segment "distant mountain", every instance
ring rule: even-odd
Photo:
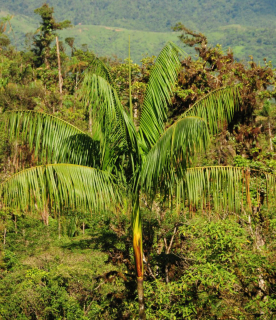
[[[150,31],[169,31],[171,26],[180,21],[192,27],[201,28],[205,29],[234,24],[240,24],[245,26],[266,27],[276,26],[276,9],[275,0],[172,0],[49,0],[48,3],[55,8],[56,15],[58,19],[69,19],[75,24],[81,23],[87,25],[103,25]],[[44,0],[0,0],[1,9],[15,13],[29,16],[33,16],[33,11],[44,3]]]
[[[55,10],[55,17],[59,20],[69,19],[75,25],[91,30],[96,26],[114,27],[132,30],[144,31],[157,32],[170,32],[172,26],[180,21],[188,27],[206,34],[213,44],[220,43],[227,48],[231,46],[239,58],[246,59],[252,54],[257,60],[266,57],[270,60],[274,60],[274,54],[276,46],[276,9],[275,0],[156,0],[51,0],[47,1]],[[32,11],[41,5],[46,1],[40,0],[13,0],[7,1],[0,0],[2,15],[7,12],[29,19],[29,25],[37,26],[38,20]],[[113,41],[107,32],[95,47],[95,41],[96,33],[91,35],[91,40],[85,41],[94,50],[102,53],[106,50],[102,47],[98,47]],[[86,30],[82,30],[78,35],[77,43],[81,43]],[[148,51],[146,47],[141,47],[139,55]],[[19,23],[17,33],[24,32]],[[143,46],[146,42],[147,36],[143,33]],[[168,39],[168,34],[164,37],[164,41]],[[120,36],[116,34],[116,39]],[[108,55],[111,50],[107,50]],[[155,53],[150,50],[150,54]],[[134,35],[133,42],[136,39]],[[152,35],[147,38],[152,38]]]

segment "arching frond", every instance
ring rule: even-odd
[[[152,148],[145,158],[140,177],[142,189],[147,192],[155,191],[160,184],[164,183],[168,186],[172,187],[177,177],[175,176],[182,173],[188,165],[188,162],[191,158],[198,151],[206,149],[207,144],[209,140],[209,136],[206,123],[203,119],[196,117],[188,117],[175,122],[170,128],[169,127]]]
[[[82,166],[67,164],[50,164],[48,165],[35,167],[24,170],[12,176],[0,185],[0,199],[5,206],[25,210],[38,208],[39,209],[43,208],[46,204],[59,210],[63,207],[67,207],[90,210],[99,210],[109,207],[112,202],[118,201],[118,190],[114,180],[113,176],[106,172],[91,168]]]
[[[24,141],[28,142],[31,149],[34,148],[35,156],[46,159],[50,162],[61,162],[65,163],[70,162],[76,164],[100,167],[99,158],[100,160],[99,153],[100,153],[99,142],[92,139],[93,138],[73,125],[55,116],[44,113],[32,111],[12,111],[4,113],[5,123],[11,139],[21,137]]]
[[[114,87],[115,87],[114,81],[109,69],[105,63],[100,59],[96,57],[95,57],[93,61],[85,73],[85,77],[86,76],[89,74],[95,74],[103,78]]]
[[[88,109],[91,109],[92,113],[92,121],[97,124],[97,127],[101,129],[104,139],[105,148],[107,147],[113,150],[117,148],[124,149],[124,151],[130,150],[134,150],[138,151],[137,142],[137,134],[133,123],[125,111],[120,101],[116,90],[103,78],[95,74],[87,74],[83,82],[81,93],[83,100]]]
[[[190,204],[196,206],[200,205],[203,208],[208,208],[213,206],[215,210],[219,210],[237,212],[239,211],[242,205],[242,181],[243,173],[242,168],[215,166],[213,167],[191,168],[187,170],[184,180],[186,191],[186,196]]]
[[[260,194],[264,194],[268,205],[276,204],[275,198],[276,194],[276,175],[246,168],[227,166],[211,166],[209,167],[196,167],[187,169],[183,178],[181,178],[177,184],[176,193],[178,203],[188,204],[193,208],[200,208],[207,211],[212,210],[224,212],[239,212],[243,209],[251,211],[252,207],[252,199],[254,196],[255,205],[260,206]]]
[[[167,118],[167,108],[171,101],[172,89],[175,82],[176,81],[181,64],[179,58],[179,54],[181,51],[174,43],[169,42],[162,50],[157,58],[154,66],[151,72],[150,78],[147,87],[141,114],[139,127],[141,136],[150,146],[154,145],[160,136],[164,131]]]
[[[266,203],[267,207],[269,207],[273,205],[276,206],[276,174],[266,173],[264,173],[266,182],[266,189],[265,187],[266,195]]]
[[[196,102],[193,106],[184,113],[181,117],[193,116],[197,116],[202,118],[206,120],[208,124],[209,129],[212,134],[217,133],[219,127],[221,127],[226,120],[228,123],[232,120],[234,113],[238,108],[240,96],[239,95],[239,90],[237,86],[233,87],[221,88],[213,91],[209,93],[204,97]]]
[[[116,116],[116,112],[114,104],[114,99],[115,91],[107,80],[100,76],[94,73],[87,73],[84,78],[80,91],[80,96],[85,105],[88,109],[92,108],[93,112],[97,112],[97,111],[101,114],[94,114],[94,118],[96,116],[100,117],[107,112],[109,112],[107,116],[115,118]],[[100,110],[102,106],[105,110]]]

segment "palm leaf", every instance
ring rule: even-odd
[[[176,81],[181,65],[179,58],[179,54],[181,51],[174,43],[169,42],[162,50],[157,59],[151,73],[147,87],[143,105],[142,108],[140,121],[139,125],[140,133],[142,140],[145,140],[150,146],[154,145],[160,136],[164,131],[167,118],[167,112],[168,104],[171,104],[172,88]]]
[[[32,111],[13,111],[4,113],[5,123],[9,131],[9,135],[11,139],[19,139],[20,136],[24,141],[28,142],[31,149],[34,149],[35,155],[41,159],[46,159],[50,162],[68,162],[76,164],[98,167],[100,166],[99,157],[100,150],[98,141],[93,140],[92,137],[76,127],[65,121],[55,116],[44,113]]]
[[[243,209],[247,209],[251,211],[251,199],[254,194],[257,202],[260,193],[265,191],[261,184],[265,184],[266,192],[267,204],[276,204],[275,198],[276,192],[276,175],[261,171],[238,167],[226,166],[211,166],[209,167],[196,167],[187,169],[183,178],[179,179],[176,189],[177,204],[185,205],[186,201],[194,208],[200,208],[204,210],[213,210],[223,212],[239,212]],[[250,189],[254,190],[252,195]]]
[[[112,76],[109,69],[105,63],[100,59],[96,57],[95,57],[93,61],[85,73],[85,77],[86,76],[89,74],[95,74],[102,77],[103,78],[113,87],[115,88],[115,84]]]
[[[218,128],[222,126],[225,121],[229,123],[232,119],[235,111],[238,109],[240,97],[239,94],[239,90],[237,86],[232,87],[222,88],[213,91],[208,94],[204,97],[196,102],[193,106],[184,113],[181,117],[193,116],[197,116],[202,118],[206,120],[211,133],[214,134],[218,132]]]
[[[146,192],[155,191],[159,185],[163,183],[171,188],[174,184],[177,175],[183,175],[183,171],[187,168],[188,163],[197,151],[205,150],[209,139],[208,129],[206,123],[203,119],[196,117],[187,117],[176,122],[170,127],[163,134],[152,148],[145,158],[140,177],[142,189]]]
[[[189,203],[196,207],[200,205],[202,209],[211,208],[212,205],[215,210],[238,212],[241,208],[242,204],[242,178],[243,176],[241,168],[226,166],[228,167],[217,166],[212,167],[192,168],[187,170],[184,178],[186,190],[186,196]]]
[[[41,209],[50,204],[60,211],[63,207],[68,207],[93,211],[104,209],[109,207],[111,203],[118,201],[118,189],[115,183],[114,177],[106,172],[92,168],[69,164],[50,164],[27,169],[15,174],[5,181],[0,186],[0,194],[2,203],[6,206],[25,210],[39,208]]]
[[[94,73],[86,73],[80,91],[80,97],[84,103],[85,106],[90,109],[91,107],[94,113],[99,112],[101,114],[94,114],[94,116],[102,117],[108,111],[108,116],[115,119],[116,115],[115,104],[114,99],[115,91],[107,80],[100,76]]]
[[[117,92],[105,79],[98,75],[88,73],[84,79],[81,91],[81,98],[88,109],[92,108],[92,118],[93,123],[101,132],[100,136],[103,147],[108,153],[113,154],[123,150],[123,152],[132,151],[138,152],[137,134],[133,122],[125,111],[119,99]],[[110,159],[116,157],[112,156],[109,156]]]

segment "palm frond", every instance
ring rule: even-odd
[[[275,197],[276,193],[276,175],[261,171],[246,168],[227,166],[211,166],[209,167],[196,167],[187,169],[184,176],[177,183],[176,191],[177,203],[184,205],[189,204],[193,209],[198,208],[207,211],[214,210],[220,212],[234,212],[239,213],[242,209],[252,211],[252,200],[253,196],[257,206],[261,206],[260,194],[265,194],[267,205],[276,205]]]
[[[116,114],[114,106],[114,90],[108,81],[102,77],[94,73],[86,73],[80,91],[80,96],[85,105],[88,109],[92,108],[93,111],[97,111],[101,113],[101,117],[107,111],[111,112],[110,117],[116,117]],[[101,110],[100,106],[104,106],[104,110]]]
[[[95,57],[93,61],[85,73],[85,76],[90,73],[91,74],[95,74],[102,77],[103,78],[115,88],[115,85],[114,80],[111,74],[109,69],[105,63],[100,59],[96,57]]]
[[[0,197],[1,201],[5,206],[24,210],[42,208],[46,205],[50,205],[60,211],[63,207],[68,207],[82,209],[91,211],[100,210],[109,207],[112,202],[118,201],[118,189],[115,183],[114,177],[106,172],[92,168],[69,164],[50,164],[27,169],[15,174],[5,181],[0,186]]]
[[[99,154],[100,153],[99,142],[92,139],[93,138],[73,125],[55,116],[44,113],[32,111],[13,111],[4,113],[5,123],[11,139],[17,139],[21,138],[28,143],[32,151],[34,149],[35,156],[41,159],[46,159],[50,162],[70,162],[76,164],[100,167]]]
[[[209,140],[209,136],[206,122],[202,119],[197,117],[187,117],[176,122],[170,127],[163,134],[152,148],[145,158],[141,172],[140,179],[142,190],[151,193],[152,190],[154,193],[158,186],[162,185],[162,183],[171,188],[173,186],[178,174],[182,175],[189,164],[188,162],[198,151],[205,150]]]
[[[267,207],[269,207],[273,205],[276,206],[276,174],[266,173],[264,173],[266,182],[266,203]]]
[[[232,119],[235,111],[238,109],[240,97],[239,94],[239,90],[237,86],[222,88],[215,90],[209,93],[204,97],[196,102],[193,106],[184,113],[181,117],[193,116],[197,116],[202,118],[206,120],[211,133],[214,134],[218,132],[219,127],[222,127],[225,121],[229,123]]]
[[[190,205],[197,207],[200,205],[202,209],[211,210],[212,206],[216,210],[237,212],[241,209],[242,203],[242,182],[243,172],[241,168],[226,166],[227,167],[217,166],[211,167],[191,168],[186,171],[184,179],[184,183],[186,190],[186,197]]]
[[[154,145],[160,136],[164,131],[167,118],[167,110],[168,106],[171,102],[172,90],[178,75],[181,65],[179,58],[179,54],[181,51],[174,43],[169,42],[162,50],[157,58],[149,79],[142,108],[139,126],[141,136],[150,146]]]
[[[134,150],[138,151],[137,142],[137,134],[133,122],[125,111],[120,101],[116,90],[103,78],[95,74],[87,74],[83,82],[81,92],[81,96],[86,106],[92,110],[92,122],[96,123],[97,127],[101,129],[103,140],[104,148],[108,148],[112,150],[112,152],[118,148],[125,151],[130,150]]]

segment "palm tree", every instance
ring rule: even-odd
[[[157,58],[148,83],[138,127],[134,127],[133,116],[124,110],[107,67],[100,62],[84,78],[81,97],[91,114],[93,129],[91,135],[52,115],[31,111],[6,112],[5,116],[11,139],[20,136],[26,141],[39,159],[41,165],[18,172],[0,185],[3,205],[22,209],[26,211],[35,210],[43,210],[47,207],[59,211],[65,207],[80,208],[91,211],[101,210],[119,203],[122,197],[131,197],[132,205],[132,217],[133,245],[137,278],[139,309],[139,319],[146,319],[145,313],[143,287],[143,276],[142,221],[140,207],[140,199],[143,194],[152,202],[157,194],[161,194],[183,206],[187,204],[205,207],[212,206],[216,209],[220,208],[231,211],[239,211],[243,205],[242,197],[244,186],[249,208],[250,194],[248,190],[249,176],[246,170],[239,168],[227,167],[191,168],[191,161],[198,153],[207,149],[211,135],[217,132],[221,123],[231,120],[238,105],[239,96],[237,87],[219,89],[207,95],[188,110],[176,121],[166,128],[168,106],[171,102],[173,85],[176,81],[181,64],[179,58],[180,49],[172,43],[168,43]],[[275,176],[266,174],[268,190],[275,191]],[[246,179],[245,187],[241,182]]]

